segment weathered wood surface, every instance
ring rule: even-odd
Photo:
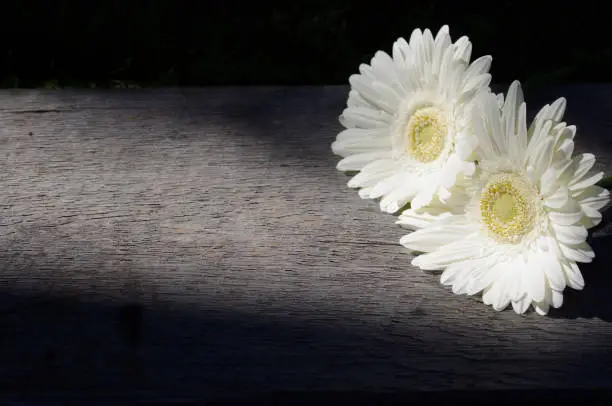
[[[397,242],[404,232],[371,201],[364,201],[346,187],[347,177],[336,171],[330,145],[340,127],[336,119],[345,104],[346,86],[305,88],[238,88],[109,91],[4,91],[0,93],[0,392],[44,393],[129,394],[136,396],[202,396],[282,390],[427,390],[556,387],[606,387],[612,384],[612,278],[607,267],[612,246],[605,226],[594,232],[591,240],[599,258],[583,268],[587,286],[583,292],[567,291],[565,307],[545,317],[493,311],[474,298],[453,296],[434,276],[411,268],[410,257]],[[551,89],[526,97],[532,109],[561,95],[568,97],[568,121],[578,125],[577,150],[591,150],[599,156],[598,167],[612,173],[612,85],[583,85]]]

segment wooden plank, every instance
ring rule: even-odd
[[[337,117],[345,105],[346,86],[300,88],[230,88],[109,91],[71,90],[53,91],[25,90],[1,92],[0,241],[0,387],[3,393],[57,394],[70,393],[142,396],[211,396],[218,393],[241,394],[281,390],[428,390],[565,387],[609,387],[612,380],[612,278],[606,268],[611,257],[609,226],[600,227],[591,237],[599,259],[583,268],[587,286],[583,292],[567,291],[565,307],[545,317],[493,311],[474,298],[453,296],[434,276],[411,268],[410,257],[397,242],[404,231],[394,225],[392,216],[380,213],[375,202],[362,200],[346,186],[347,176],[336,171],[330,144],[340,129]],[[568,121],[578,125],[577,150],[591,150],[599,156],[598,167],[612,173],[611,85],[578,85],[551,89],[525,97],[533,108],[564,94],[568,99]]]

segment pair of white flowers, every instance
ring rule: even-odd
[[[351,88],[346,108],[339,119],[345,128],[332,145],[333,152],[343,158],[336,167],[342,171],[360,171],[347,182],[350,188],[358,188],[361,198],[380,199],[381,211],[400,214],[397,223],[417,230],[402,237],[399,243],[418,255],[411,262],[424,270],[442,270],[441,283],[452,286],[453,293],[472,295],[482,293],[483,302],[498,311],[510,306],[521,315],[531,306],[541,315],[562,306],[564,288],[583,289],[584,281],[577,264],[593,261],[594,253],[586,241],[587,230],[602,221],[600,210],[609,202],[609,192],[596,185],[604,173],[588,174],[596,161],[592,153],[572,156],[576,127],[563,122],[566,100],[561,98],[542,108],[527,127],[526,107],[519,82],[512,83],[505,96],[493,94],[489,88],[491,56],[484,56],[470,63],[472,45],[465,35],[453,43],[445,25],[434,37],[430,30],[414,30],[408,42],[401,38],[394,43],[392,53],[377,52],[369,65],[361,64],[359,73],[350,77]]]

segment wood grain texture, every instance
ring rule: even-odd
[[[330,144],[341,127],[336,120],[346,101],[346,86],[291,88],[234,88],[98,91],[2,91],[0,99],[0,392],[130,394],[136,396],[202,396],[282,390],[429,390],[554,387],[606,387],[612,382],[612,278],[607,267],[612,256],[608,225],[598,228],[590,238],[599,258],[583,268],[587,286],[583,292],[567,291],[565,307],[545,317],[494,311],[475,298],[456,296],[438,283],[438,277],[410,267],[411,258],[397,242],[405,232],[393,223],[394,217],[379,212],[376,202],[362,200],[345,185],[349,177],[336,171]],[[531,109],[562,95],[568,98],[567,121],[578,125],[577,150],[597,153],[598,167],[612,174],[612,85],[580,85],[550,89],[526,97]]]

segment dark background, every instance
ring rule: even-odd
[[[473,58],[490,53],[494,57],[492,72],[496,83],[506,83],[518,78],[527,87],[563,82],[585,82],[608,81],[612,71],[612,49],[608,11],[603,2],[504,1],[476,2],[431,0],[427,1],[337,1],[305,0],[293,2],[130,0],[85,0],[42,1],[20,0],[3,6],[2,13],[0,59],[0,86],[5,87],[123,87],[156,86],[345,84],[349,75],[357,70],[359,64],[370,60],[376,50],[380,49],[390,52],[393,41],[400,36],[408,38],[415,27],[430,28],[436,32],[442,24],[449,24],[453,41],[465,33],[473,42]]]

